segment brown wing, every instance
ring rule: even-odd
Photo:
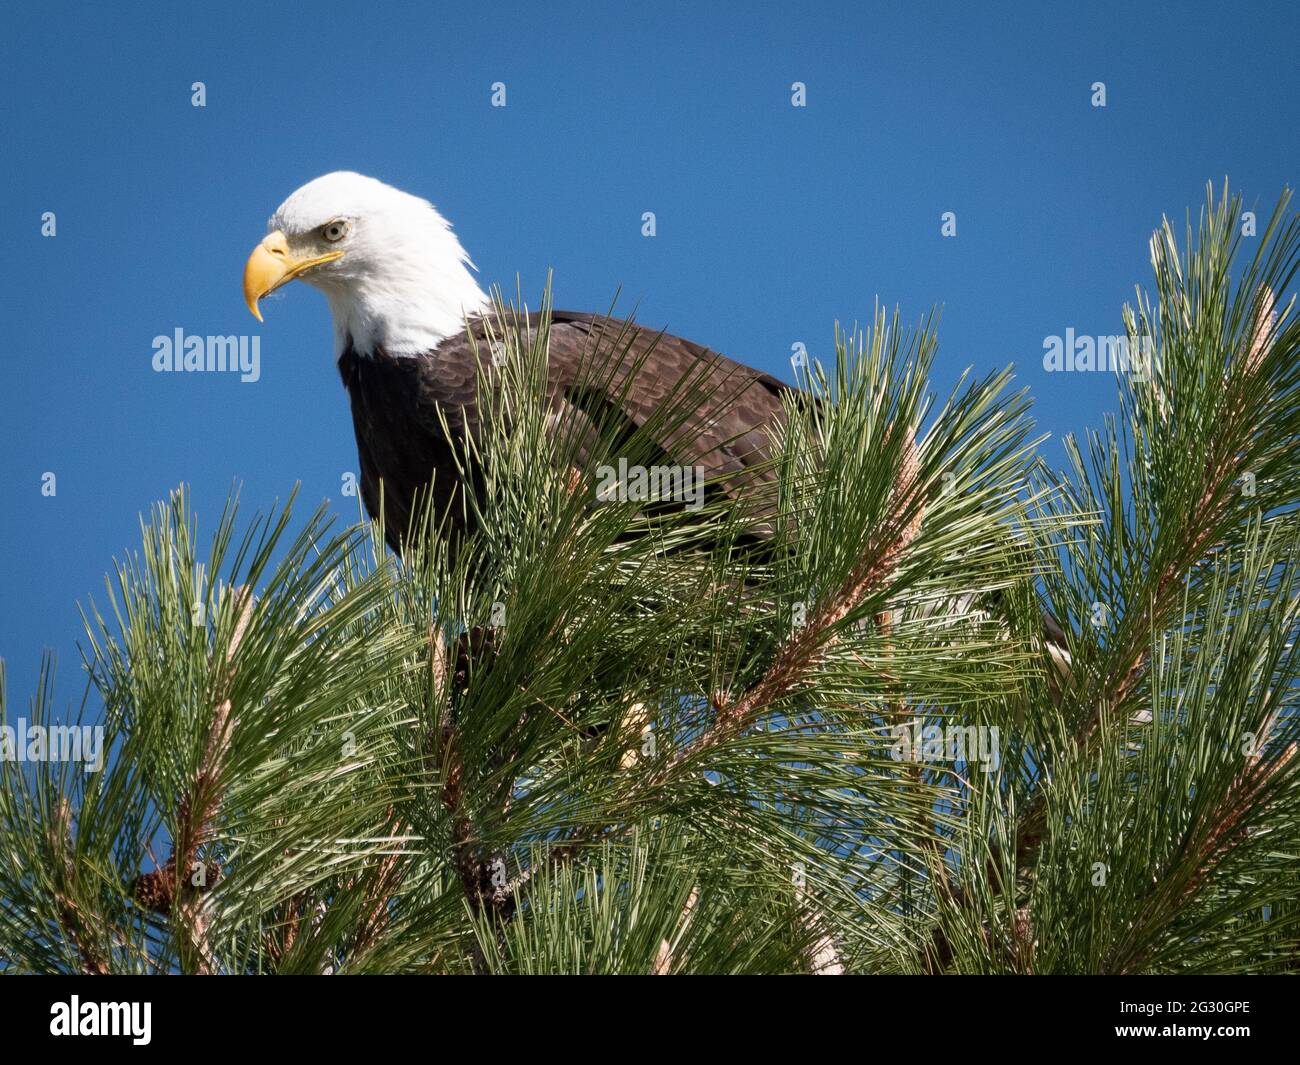
[[[735,496],[756,479],[772,480],[768,461],[772,432],[784,423],[782,397],[791,387],[684,339],[645,329],[628,322],[594,315],[555,312],[550,322],[548,385],[559,426],[573,430],[579,464],[596,457],[591,449],[603,437],[608,442],[611,417],[627,433],[644,429],[671,464],[702,468],[705,483]],[[467,515],[460,494],[456,457],[465,434],[479,434],[478,363],[489,351],[485,328],[481,322],[420,356],[396,358],[379,351],[364,359],[349,350],[338,364],[350,397],[361,465],[362,500],[373,517],[383,510],[388,541],[396,550],[424,493],[431,492],[435,509],[455,526],[464,526]],[[540,315],[532,315],[528,327],[541,328]],[[665,408],[678,413],[676,419],[664,419]]]
[[[649,428],[650,436],[674,464],[702,467],[709,483],[720,483],[731,490],[753,475],[767,479],[772,433],[784,423],[782,396],[792,390],[788,385],[683,338],[650,330],[623,320],[571,312],[553,312],[549,332],[548,385],[561,418],[595,424],[612,412],[631,429]],[[475,357],[468,332],[443,342],[425,361],[421,379],[421,400],[439,403],[456,429],[478,427],[460,420],[474,418]],[[482,331],[475,330],[481,358],[487,347]],[[540,315],[531,315],[529,328],[540,328]]]

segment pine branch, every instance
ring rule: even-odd
[[[216,705],[195,776],[176,813],[177,834],[172,854],[162,868],[138,878],[134,890],[136,899],[144,908],[172,917],[188,939],[185,955],[197,975],[213,975],[218,967],[208,941],[209,922],[202,894],[220,878],[221,868],[215,863],[198,861],[199,848],[208,840],[218,811],[227,754],[236,724],[229,693],[233,678],[233,661],[250,623],[254,604],[252,593],[246,588],[237,588],[233,594],[235,622],[222,667],[217,672],[213,687]],[[185,883],[195,871],[203,873],[196,891],[187,891]]]

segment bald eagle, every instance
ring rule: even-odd
[[[356,172],[335,172],[313,180],[290,195],[270,218],[267,235],[252,251],[243,274],[247,307],[260,320],[259,299],[296,278],[324,292],[332,312],[337,366],[349,394],[360,463],[362,498],[370,516],[383,519],[386,538],[399,555],[415,509],[430,495],[435,512],[463,532],[469,520],[460,499],[455,450],[461,439],[476,432],[478,364],[486,345],[490,301],[471,271],[475,268],[449,224],[429,202]],[[707,483],[735,493],[748,472],[769,481],[770,429],[784,422],[783,396],[791,386],[687,340],[607,316],[554,310],[549,317],[547,384],[549,402],[562,420],[593,422],[610,412],[592,408],[613,406],[630,432],[646,425],[684,378],[708,401],[690,427],[678,426],[656,441],[673,463],[700,471]],[[620,351],[620,376],[608,380],[602,396],[589,396],[591,352],[597,346]],[[535,313],[526,320],[530,329],[541,325]]]
[[[444,217],[426,200],[355,172],[336,172],[314,179],[291,194],[270,217],[267,236],[254,248],[244,269],[244,295],[250,311],[260,321],[259,299],[296,278],[323,291],[332,310],[336,363],[349,394],[361,469],[361,494],[368,514],[382,520],[389,545],[400,554],[416,513],[427,501],[454,531],[468,531],[470,509],[463,505],[458,445],[478,431],[479,354],[489,340],[486,322],[493,305],[474,277],[474,265]],[[807,400],[806,393],[688,340],[601,315],[556,311],[550,314],[547,354],[548,400],[561,420],[589,424],[613,412],[632,431],[649,425],[663,454],[675,464],[701,469],[706,481],[733,497],[755,481],[772,482],[772,442],[786,420],[786,399]],[[703,399],[691,424],[658,425],[654,418],[679,383],[689,377]],[[625,354],[599,396],[590,396],[589,356],[601,344]],[[1044,643],[1062,677],[1071,667],[1066,634],[1050,614],[1044,614]],[[527,327],[539,327],[539,315],[529,315]]]

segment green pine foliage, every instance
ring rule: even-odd
[[[1168,223],[1151,241],[1156,290],[1124,313],[1130,344],[1152,337],[1155,356],[1145,371],[1119,375],[1118,416],[1069,448],[1069,468],[1053,472],[1040,460],[1027,396],[1004,371],[933,395],[934,327],[876,313],[868,328],[837,336],[835,365],[809,371],[764,469],[733,502],[713,491],[699,510],[598,499],[597,462],[655,463],[661,440],[696,427],[704,380],[683,380],[653,423],[631,433],[608,417],[581,432],[553,417],[546,386],[546,335],[500,301],[481,363],[482,431],[463,445],[481,474],[467,500],[478,531],[452,541],[429,513],[399,560],[369,522],[338,529],[322,511],[296,526],[287,507],[247,524],[233,503],[207,533],[179,490],[143,523],[141,549],[120,562],[85,615],[87,694],[74,720],[58,719],[51,667],[21,715],[0,695],[6,725],[102,724],[106,754],[101,772],[59,761],[0,760],[0,969],[44,973],[1126,973],[1271,972],[1295,969],[1300,938],[1300,774],[1297,678],[1300,319],[1287,301],[1300,259],[1300,224],[1283,198],[1265,231],[1245,249],[1226,187],[1179,240]],[[592,385],[617,390],[633,357],[617,341],[592,354]],[[1043,639],[1044,609],[1067,631],[1066,654]]]

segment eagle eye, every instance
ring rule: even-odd
[[[337,219],[328,223],[322,227],[322,234],[325,240],[332,243],[340,241],[348,233],[350,226],[346,219]]]

